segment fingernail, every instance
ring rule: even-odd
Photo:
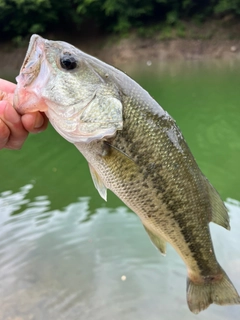
[[[41,114],[39,112],[36,117],[34,129],[38,129],[39,128],[43,125],[44,121],[44,120]]]
[[[12,106],[11,104],[7,104],[4,111],[4,116],[6,121],[14,124],[18,123],[20,121],[20,117],[13,107]]]

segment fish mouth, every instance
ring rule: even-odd
[[[39,101],[39,85],[44,83],[45,77],[41,75],[42,68],[43,62],[45,59],[45,39],[35,34],[31,36],[31,37],[28,49],[23,63],[18,76],[16,77],[17,85],[14,96],[14,106],[18,113],[23,114],[30,112],[41,111],[45,112],[47,110],[47,106]],[[35,81],[35,80],[41,76],[41,77],[41,81]]]
[[[21,82],[22,86],[25,87],[29,86],[32,82],[38,75],[40,71],[41,63],[44,56],[44,51],[45,43],[44,45],[45,40],[38,35],[35,34],[31,36],[31,37],[28,50],[27,51],[23,64],[21,68],[19,76],[16,79],[19,84]]]

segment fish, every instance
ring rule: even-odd
[[[20,114],[38,111],[45,112],[56,131],[69,142],[75,145],[88,162],[93,182],[101,197],[107,201],[107,188],[116,194],[131,210],[137,214],[152,242],[162,254],[166,255],[166,243],[170,243],[185,263],[187,270],[187,285],[186,296],[189,309],[196,314],[205,309],[211,304],[224,305],[240,304],[240,297],[234,286],[216,259],[208,223],[213,222],[230,230],[228,211],[218,193],[200,170],[176,122],[145,90],[125,73],[63,41],[52,41],[33,34],[17,80],[17,85],[14,97],[14,106]]]

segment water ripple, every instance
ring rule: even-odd
[[[0,320],[20,318],[24,319],[101,320],[110,318],[116,320],[148,319],[152,320],[159,319],[159,313],[164,314],[164,319],[171,319],[175,316],[189,320],[194,318],[187,309],[185,297],[185,285],[186,271],[182,261],[169,245],[167,249],[167,258],[162,257],[149,241],[138,218],[123,206],[114,209],[108,208],[97,208],[92,213],[89,209],[90,198],[79,198],[78,202],[70,204],[61,210],[49,211],[50,200],[44,195],[29,199],[30,187],[20,188],[18,193],[2,192],[0,198],[1,208],[4,208],[1,215],[0,254],[0,299],[1,303]],[[240,288],[240,261],[238,257],[240,218],[240,202],[228,198],[226,204],[230,211],[233,229],[230,233],[216,225],[211,226],[217,256],[238,289]],[[239,307],[223,307],[211,306],[205,313],[198,316],[200,320],[208,318],[215,320],[224,320],[238,315]],[[20,206],[24,207],[23,212],[13,216],[11,211]],[[86,220],[87,215],[92,218]],[[41,220],[46,222],[41,225]]]

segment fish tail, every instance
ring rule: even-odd
[[[206,309],[210,304],[214,303],[220,305],[227,305],[240,304],[240,297],[238,293],[230,280],[223,269],[221,275],[217,277],[213,277],[206,279],[201,283],[197,283],[193,282],[189,277],[187,280],[187,300],[189,308],[193,313],[197,314],[201,311]]]

